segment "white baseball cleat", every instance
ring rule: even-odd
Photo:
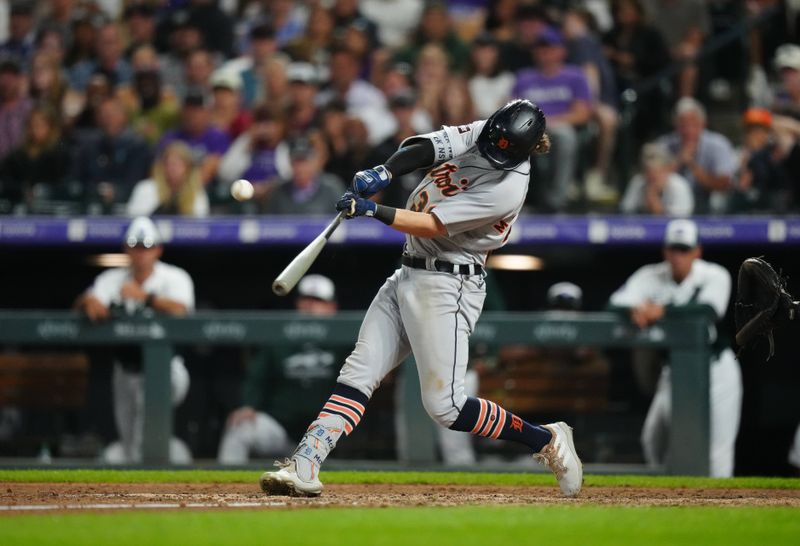
[[[573,439],[572,428],[563,422],[542,425],[552,433],[552,440],[538,453],[534,454],[534,459],[546,465],[555,475],[562,491],[565,496],[572,497],[577,496],[581,489],[583,481],[583,471],[582,464],[576,452]]]
[[[314,497],[319,496],[323,489],[323,485],[318,478],[318,474],[313,474],[309,480],[304,480],[298,475],[295,461],[287,459],[283,462],[276,461],[275,466],[279,467],[278,471],[266,472],[261,475],[259,482],[262,490],[266,495],[273,496],[299,496]]]

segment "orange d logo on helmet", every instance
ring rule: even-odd
[[[501,137],[498,141],[497,144],[498,148],[504,150],[508,147],[509,143],[509,142],[505,137]]]

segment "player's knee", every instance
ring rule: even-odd
[[[436,422],[444,427],[449,428],[459,415],[459,409],[453,405],[449,397],[445,397],[432,394],[423,393],[422,399],[424,407],[429,416]]]

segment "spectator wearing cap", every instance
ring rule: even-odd
[[[163,239],[153,221],[146,217],[139,217],[132,221],[124,235],[123,248],[130,262],[129,266],[109,269],[97,276],[92,285],[76,301],[75,308],[86,315],[91,322],[112,321],[143,313],[153,313],[174,316],[184,316],[193,312],[195,300],[193,280],[184,269],[160,261],[163,251]],[[115,464],[136,464],[141,462],[144,416],[144,382],[141,351],[137,349],[116,348],[113,352],[112,394],[114,419],[119,439],[107,447],[102,456],[103,462]],[[172,401],[174,405],[180,404],[188,393],[190,378],[182,356],[176,354],[170,362]],[[180,440],[174,437],[170,440],[169,457],[172,464],[190,464],[192,458],[188,447]]]
[[[347,354],[344,349],[310,343],[294,346],[266,347],[258,351],[247,363],[241,406],[229,414],[219,447],[218,462],[225,465],[246,464],[251,456],[288,456],[294,447],[293,443],[305,430],[308,421],[325,401],[336,380],[340,366]],[[297,286],[297,297],[294,304],[297,314],[310,318],[335,316],[338,310],[334,283],[328,277],[312,274],[302,278]]]
[[[127,202],[134,184],[147,176],[152,160],[151,150],[144,139],[129,128],[127,113],[121,100],[113,97],[100,100],[96,110],[97,122],[97,129],[88,131],[83,139],[77,143],[72,178],[83,186],[87,198],[92,202],[98,197],[106,212],[110,212],[112,204]]]
[[[203,93],[191,90],[184,99],[180,117],[180,124],[178,128],[168,132],[163,136],[158,146],[158,150],[163,150],[168,144],[174,141],[181,141],[188,145],[192,151],[195,161],[199,162],[202,183],[206,187],[215,179],[222,155],[226,152],[230,144],[230,139],[227,134],[212,125],[207,96]]]
[[[235,140],[221,160],[219,171],[219,181],[225,188],[238,179],[244,178],[252,183],[255,191],[254,200],[262,206],[280,179],[284,180],[291,177],[291,171],[288,147],[284,140],[285,130],[285,119],[267,104],[262,104],[253,109],[253,121],[249,128]]]
[[[795,177],[800,173],[788,171],[788,167],[792,164],[786,162],[786,158],[796,145],[792,143],[789,149],[784,148],[776,139],[772,129],[772,116],[769,110],[758,108],[750,108],[744,113],[742,121],[744,127],[743,144],[739,152],[740,168],[732,186],[726,212],[769,212],[784,211],[788,203],[787,193],[791,185],[790,178]]]
[[[95,44],[95,55],[93,59],[80,61],[72,67],[69,73],[70,86],[79,91],[85,90],[92,75],[98,72],[104,73],[109,79],[113,87],[130,85],[133,75],[131,66],[124,57],[123,45],[119,26],[115,24],[106,24],[98,29]]]
[[[249,39],[246,54],[224,64],[220,69],[225,70],[238,71],[242,80],[242,88],[241,92],[244,106],[250,108],[262,100],[265,75],[264,71],[267,64],[279,51],[273,28],[265,23],[252,28],[249,33]]]
[[[644,145],[641,154],[641,171],[630,180],[620,205],[621,212],[628,214],[645,214],[675,216],[692,216],[694,205],[694,200],[692,188],[688,181],[674,171],[675,162],[674,158],[664,146],[653,143]]]
[[[583,293],[581,288],[576,284],[569,282],[559,282],[551,285],[546,294],[547,310],[578,311],[583,308]]]
[[[476,37],[473,43],[470,55],[470,73],[468,84],[472,100],[479,118],[486,119],[507,101],[515,82],[514,75],[503,66],[500,45],[496,38],[490,32],[483,32]]]
[[[287,133],[293,135],[306,133],[316,125],[318,116],[319,75],[317,68],[308,63],[291,63],[286,68],[285,76],[288,82],[288,96],[289,102],[287,106],[288,115],[287,124]]]
[[[0,59],[12,59],[26,67],[34,51],[35,43],[35,31],[34,10],[35,6],[32,0],[13,0],[10,7],[9,34],[8,38],[0,44]]]
[[[289,144],[291,169],[291,178],[281,183],[274,191],[267,204],[266,212],[272,214],[315,215],[330,214],[331,204],[335,202],[344,190],[344,183],[334,175],[322,171],[322,166],[324,159],[319,149],[320,144],[315,144],[309,137],[297,137]]]
[[[219,69],[211,76],[210,83],[212,91],[211,116],[212,124],[227,134],[232,140],[236,138],[248,128],[251,122],[250,112],[243,108],[241,95],[242,81],[240,74],[236,71],[223,69]]]
[[[373,156],[370,164],[379,165],[384,163],[391,155],[397,151],[404,140],[412,136],[424,133],[416,128],[414,120],[416,109],[416,98],[413,91],[409,90],[392,95],[389,100],[390,110],[395,119],[397,129],[394,134],[374,149]],[[408,198],[416,187],[424,174],[423,169],[398,176],[394,176],[392,182],[380,195],[381,203],[394,207],[405,208]]]
[[[538,36],[534,50],[536,68],[518,71],[511,96],[530,100],[539,106],[547,117],[547,131],[553,143],[550,173],[547,189],[543,193],[543,206],[548,210],[561,211],[566,207],[569,189],[573,186],[578,150],[577,130],[589,121],[592,111],[592,96],[586,76],[579,67],[564,64],[567,52],[561,32],[550,26]]]
[[[696,100],[690,97],[684,97],[677,102],[673,113],[674,131],[660,138],[656,141],[667,148],[676,158],[676,171],[690,182],[695,196],[695,213],[724,212],[726,194],[730,187],[733,177],[739,166],[739,160],[730,142],[724,135],[706,129],[706,109]]]
[[[724,321],[730,301],[732,280],[730,273],[720,265],[701,259],[702,253],[697,225],[692,220],[676,219],[667,223],[663,243],[663,262],[643,266],[633,273],[619,289],[610,296],[609,307],[627,316],[633,325],[641,329],[649,328],[674,313],[686,314],[690,312],[707,317],[709,322],[710,372],[709,468],[711,477],[732,477],[734,470],[735,445],[739,427],[742,399],[742,383],[741,372],[726,334]],[[672,410],[672,391],[670,367],[664,364],[642,431],[641,440],[646,462],[653,467],[662,464],[671,451],[683,449],[683,446],[669,445]]]
[[[362,27],[369,37],[369,41],[373,44],[377,43],[377,27],[370,19],[363,14],[361,8],[359,0],[336,0],[331,9],[334,19],[336,28],[341,29],[350,28],[354,23]]]
[[[203,217],[209,214],[209,201],[201,180],[200,172],[196,165],[191,149],[183,142],[175,141],[164,148],[160,156],[154,163],[151,177],[137,183],[132,192],[127,205],[127,214],[131,216],[172,215]]]
[[[374,145],[382,141],[393,131],[391,116],[386,107],[386,100],[382,93],[375,86],[359,77],[360,67],[358,58],[349,50],[342,48],[337,48],[331,53],[330,70],[330,80],[328,86],[319,93],[318,102],[323,105],[335,99],[343,100],[346,105],[348,113],[362,120],[367,127],[370,143]]]
[[[777,49],[774,61],[774,65],[780,76],[780,86],[777,90],[771,108],[773,115],[773,126],[780,136],[794,140],[800,137],[800,46],[793,44],[784,44]]]
[[[15,60],[0,61],[0,161],[4,158],[21,143],[24,133],[24,129],[27,117],[33,106],[32,101],[24,94],[24,77],[20,66]]]
[[[125,51],[126,58],[130,59],[133,52],[139,47],[145,45],[154,45],[156,37],[156,12],[153,4],[145,1],[138,1],[128,5],[124,12],[124,16],[125,24],[129,39],[128,46]]]

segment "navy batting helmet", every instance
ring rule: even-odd
[[[477,141],[477,146],[481,154],[497,168],[507,169],[514,168],[529,157],[544,134],[546,123],[544,114],[538,106],[527,100],[519,99],[508,103],[490,116],[480,134]]]

